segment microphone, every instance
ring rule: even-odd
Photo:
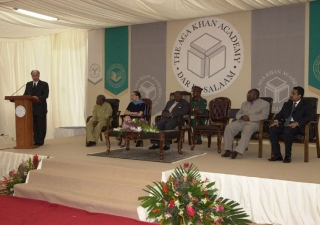
[[[26,85],[25,83],[24,85],[23,85],[16,91],[10,96],[12,96],[17,93],[20,89]]]

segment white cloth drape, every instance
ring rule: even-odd
[[[217,195],[226,198],[233,200],[239,203],[249,216],[252,221],[258,224],[276,224],[287,225],[291,224],[308,225],[316,225],[320,224],[320,184],[294,182],[290,181],[267,179],[261,178],[240,176],[205,172],[200,172],[201,176],[203,180],[208,179],[216,182],[214,187],[218,189]],[[147,221],[147,211],[140,206],[137,210],[140,220]],[[162,172],[162,181],[166,182],[173,170]]]
[[[14,104],[4,100],[4,96],[11,95],[22,86],[31,80],[30,70],[36,69],[40,71],[40,80],[48,82],[50,91],[47,101],[48,105],[47,124],[47,138],[53,138],[54,128],[65,126],[85,126],[85,106],[87,67],[87,30],[76,29],[58,34],[12,42],[0,42],[0,98],[3,102],[0,106],[0,133],[6,134],[11,137],[15,137],[15,121]],[[14,95],[23,95],[25,87],[24,87]]]

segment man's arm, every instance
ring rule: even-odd
[[[175,107],[179,107],[178,110],[174,110],[172,113],[172,117],[174,118],[178,118],[177,117],[189,114],[190,108],[190,103],[183,99],[179,102],[181,103]]]
[[[252,115],[251,114],[247,115],[249,116],[249,121],[255,122],[258,121],[264,120],[268,118],[270,109],[270,104],[266,101],[262,100],[259,102],[260,110],[254,111]]]
[[[42,88],[42,92],[40,96],[37,96],[38,98],[41,102],[46,100],[48,98],[49,94],[49,86],[47,82],[43,82],[43,81],[41,82]]]

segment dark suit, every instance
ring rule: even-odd
[[[49,88],[48,83],[43,81],[39,80],[36,87],[34,89],[33,86],[33,81],[31,81],[26,84],[26,88],[24,94],[24,95],[28,95],[37,96],[38,98],[41,102],[39,103],[33,103],[33,121],[34,139],[34,143],[37,145],[43,145],[46,134],[46,124],[47,104],[46,99],[48,98],[49,92]]]
[[[175,106],[171,111],[172,116],[171,118],[165,117],[164,113],[168,112],[171,107],[175,102],[175,100],[172,100],[168,101],[163,111],[162,112],[162,118],[156,123],[156,127],[160,130],[171,130],[177,127],[178,125],[178,119],[179,117],[184,115],[188,115],[190,110],[190,103],[187,101],[183,99],[181,99]],[[170,143],[170,141],[165,141],[165,145],[169,145]],[[156,141],[152,142],[158,144],[158,142]]]
[[[172,114],[172,118],[168,118],[164,116],[164,113],[169,112],[169,110],[171,107],[175,102],[175,100],[171,100],[167,102],[166,106],[162,112],[162,117],[156,124],[157,128],[160,130],[169,130],[173,129],[178,126],[178,118],[181,116],[186,115],[189,113],[190,109],[190,103],[183,99],[181,99],[175,106],[172,110],[171,112]]]
[[[293,105],[293,101],[291,100],[285,102],[282,108],[279,113],[275,116],[274,120],[279,120],[279,126],[274,126],[270,127],[269,132],[269,136],[272,147],[273,154],[277,156],[281,156],[279,141],[279,135],[283,133],[285,146],[285,157],[291,157],[291,151],[293,140],[294,135],[300,133],[304,134],[304,129],[306,124],[314,118],[312,107],[305,102],[302,98],[292,113],[293,121],[298,123],[297,127],[293,128],[286,126],[285,128],[284,124],[286,120],[290,115]]]

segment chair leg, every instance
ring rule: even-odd
[[[191,137],[192,144],[190,149],[193,150],[194,150],[195,146],[195,136],[194,138],[195,134],[193,131]]]
[[[261,158],[262,158],[262,153],[263,143],[263,139],[261,138],[259,138],[259,148],[258,157]]]
[[[217,141],[218,153],[221,153],[221,142],[222,138],[220,132],[217,136]]]
[[[211,135],[209,134],[207,135],[208,141],[208,148],[212,147],[211,146]]]
[[[188,140],[190,146],[191,144],[191,129],[189,129],[188,132]]]
[[[100,131],[100,140],[103,141],[102,134]]]
[[[304,142],[304,162],[308,162],[309,160],[309,142],[310,141],[306,140]]]

